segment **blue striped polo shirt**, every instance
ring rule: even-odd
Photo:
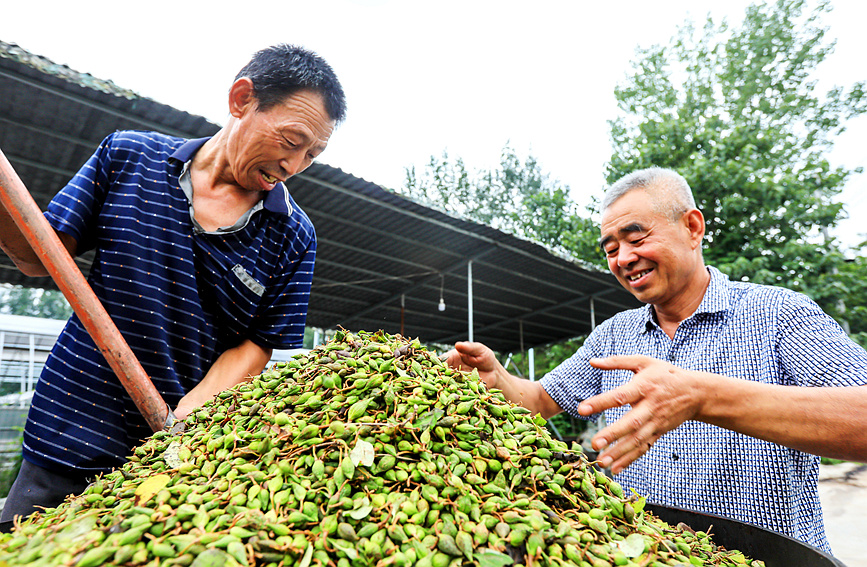
[[[76,238],[79,252],[96,249],[89,282],[159,392],[172,407],[201,380],[219,355],[248,338],[263,347],[278,349],[301,347],[317,243],[312,223],[281,183],[270,191],[243,223],[213,232],[202,231],[191,219],[191,204],[179,181],[182,171],[207,139],[186,140],[155,133],[126,131],[109,135],[69,184],[56,195],[45,214],[53,228]],[[76,315],[71,317],[55,345],[38,382],[24,433],[24,458],[48,469],[69,468],[97,472],[121,465],[133,446],[151,431]]]
[[[805,387],[864,386],[867,382],[867,352],[848,338],[839,325],[806,296],[783,288],[731,281],[715,268],[708,268],[712,277],[700,307],[679,326],[672,340],[656,323],[650,306],[622,312],[597,327],[577,353],[543,378],[540,384],[563,409],[576,417],[579,401],[627,383],[634,373],[626,370],[599,370],[588,365],[589,358],[640,354],[667,361],[679,367],[770,384]],[[615,477],[625,487],[633,489],[653,503],[718,515],[762,526],[829,551],[817,489],[819,457],[701,422],[689,421],[662,436],[647,453]],[[606,423],[614,423],[630,408],[626,406],[605,411]]]

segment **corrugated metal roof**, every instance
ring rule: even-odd
[[[609,274],[552,253],[543,247],[480,224],[453,217],[403,197],[380,186],[325,164],[315,164],[287,184],[294,198],[313,220],[320,240],[307,324],[314,327],[395,331],[430,342],[446,344],[467,338],[469,311],[468,263],[472,261],[473,336],[496,350],[506,352],[542,345],[584,334],[590,331],[592,315],[597,323],[638,302]],[[209,136],[220,128],[207,120],[136,95],[117,86],[71,70],[0,41],[0,146],[41,207],[70,179],[104,136],[118,129],[151,129],[189,137]],[[29,286],[54,287],[50,279],[24,278],[5,257],[0,268],[0,280]],[[437,310],[441,288],[446,310]],[[78,261],[86,273],[89,258]]]

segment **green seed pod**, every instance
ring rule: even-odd
[[[545,545],[545,541],[543,535],[538,531],[530,534],[527,538],[526,543],[526,547],[528,555],[533,558],[539,558]]]
[[[81,559],[76,563],[76,567],[95,567],[103,564],[110,557],[114,556],[118,549],[119,548],[114,547],[99,546],[99,547],[92,548],[85,552]]]
[[[455,537],[455,543],[457,547],[469,561],[473,559],[473,536],[464,531],[459,531]]]
[[[344,522],[340,522],[337,527],[337,535],[342,539],[353,542],[358,541],[358,536],[355,531],[352,525]]]
[[[441,552],[450,556],[460,556],[463,554],[457,545],[454,537],[448,534],[440,534],[437,544],[437,549]]]
[[[244,544],[239,541],[235,541],[228,544],[226,548],[226,552],[230,555],[239,563],[244,566],[250,565],[249,564]]]

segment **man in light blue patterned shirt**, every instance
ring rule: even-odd
[[[600,241],[612,273],[646,306],[621,313],[599,325],[574,355],[536,383],[510,375],[487,347],[478,343],[458,343],[448,357],[452,366],[475,367],[489,386],[499,388],[509,398],[549,418],[561,411],[592,419],[604,412],[608,425],[592,439],[602,467],[610,467],[620,483],[659,504],[729,517],[780,532],[829,552],[817,489],[819,455],[867,462],[867,352],[851,341],[837,323],[806,296],[783,288],[731,281],[714,267],[704,266],[701,249],[706,223],[685,180],[674,171],[652,168],[628,175],[610,187],[604,199]]]

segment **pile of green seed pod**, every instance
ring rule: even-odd
[[[96,479],[82,494],[67,499],[62,505],[31,516],[0,538],[0,565],[57,565],[92,567],[99,565],[221,567],[225,566],[430,567],[576,566],[582,567],[690,565],[763,566],[737,552],[718,547],[707,533],[667,524],[644,510],[644,498],[626,494],[579,451],[550,436],[543,418],[506,401],[501,391],[486,388],[477,375],[452,369],[417,341],[382,333],[340,331],[330,342],[224,392],[169,430],[158,432],[141,444],[123,467]]]

